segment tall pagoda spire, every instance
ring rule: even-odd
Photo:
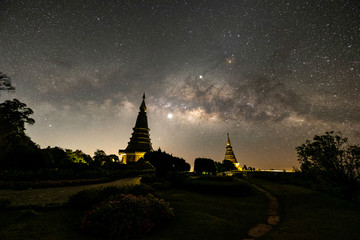
[[[145,102],[145,94],[144,92],[142,102],[139,108],[139,112],[136,121],[134,129],[133,127],[133,132],[127,147],[125,150],[118,150],[121,157],[121,161],[124,163],[131,162],[135,162],[144,156],[146,152],[153,152],[149,131],[146,110],[147,110]]]
[[[229,133],[227,133],[227,146],[231,146],[230,138],[229,137]]]
[[[230,143],[229,133],[227,133],[227,143],[225,156],[224,161],[227,160],[233,162],[235,165],[237,162],[237,161],[232,149],[231,142]]]

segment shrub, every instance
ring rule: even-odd
[[[142,234],[147,233],[154,229],[162,226],[173,217],[173,211],[165,201],[157,198],[150,194],[143,196],[136,196],[129,194],[121,194],[111,200],[105,202],[87,213],[83,218],[81,222],[81,228],[86,231],[97,234],[106,235],[111,239],[126,239],[138,237]]]
[[[154,193],[154,189],[151,186],[143,184],[138,185],[130,185],[119,187],[114,186],[106,187],[100,187],[88,189],[79,192],[71,196],[68,203],[72,207],[80,209],[89,209],[95,205],[107,200],[112,197],[122,194],[144,195],[146,195],[149,193]]]

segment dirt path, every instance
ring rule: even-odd
[[[251,237],[242,240],[255,240],[255,239],[260,237],[269,232],[272,228],[274,226],[278,224],[280,220],[280,218],[277,212],[278,204],[278,200],[274,197],[268,192],[254,184],[250,183],[248,183],[259,191],[263,192],[269,200],[269,204],[268,206],[267,213],[268,217],[267,218],[267,222],[261,223],[258,224],[249,230],[248,235]]]
[[[67,202],[70,196],[82,190],[95,187],[105,186],[119,186],[135,184],[139,184],[141,177],[135,177],[131,178],[126,178],[111,182],[98,184],[86,185],[66,187],[50,188],[35,189],[23,190],[0,190],[0,199],[7,199],[11,201],[10,206],[30,206],[34,205],[38,206],[55,205],[59,205]]]

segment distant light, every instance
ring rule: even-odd
[[[201,75],[198,77],[201,79],[204,77]]]
[[[170,119],[174,118],[173,117],[173,114],[171,113],[170,113],[166,116]]]

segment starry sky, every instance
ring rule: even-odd
[[[360,144],[360,7],[358,1],[250,0],[189,0],[100,1],[0,0],[0,71],[10,76],[17,90],[12,93],[1,93],[0,102],[17,97],[34,111],[35,124],[27,127],[26,133],[43,148],[49,146],[83,150],[91,156],[96,149],[102,149],[108,154],[115,154],[126,147],[132,132],[144,91],[146,95],[147,113],[153,148],[160,148],[193,164],[195,157],[207,157],[221,162],[225,157],[226,133],[229,132],[234,152],[240,164],[265,169],[291,169],[298,166],[295,147],[326,131],[340,131],[353,144]]]

